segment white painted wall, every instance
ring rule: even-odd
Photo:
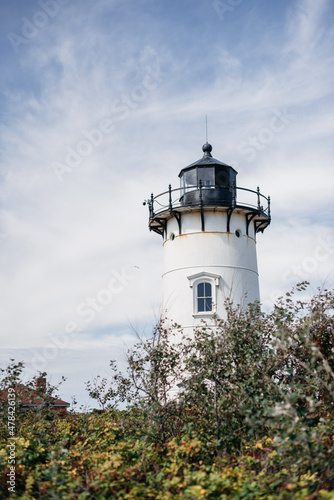
[[[200,211],[190,211],[182,214],[182,234],[179,235],[177,221],[173,218],[169,219],[167,225],[167,238],[164,242],[162,317],[174,322],[185,328],[192,328],[198,324],[204,319],[209,323],[212,316],[207,313],[194,316],[194,294],[189,277],[204,272],[217,276],[217,291],[216,311],[219,318],[225,318],[224,302],[227,297],[231,298],[235,305],[239,304],[244,307],[248,303],[259,299],[259,288],[254,227],[251,222],[249,229],[249,236],[246,235],[246,223],[245,214],[241,211],[232,213],[230,224],[230,232],[226,233],[226,212],[222,209],[211,210],[205,209],[205,232],[201,232],[201,224]],[[237,229],[242,232],[240,239],[234,234]],[[175,239],[170,238],[173,232]]]

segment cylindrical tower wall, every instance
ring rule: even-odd
[[[191,211],[182,214],[182,234],[179,234],[179,228],[177,220],[172,217],[167,222],[164,245],[162,317],[172,321],[185,328],[192,328],[200,323],[203,319],[209,323],[215,312],[219,318],[225,318],[225,301],[228,297],[236,305],[245,306],[249,303],[259,299],[259,289],[254,224],[249,224],[247,236],[245,213],[241,210],[232,213],[229,226],[230,231],[227,233],[227,210],[204,210],[205,228],[202,232],[201,215],[200,211]],[[208,282],[212,285],[213,310],[208,312],[198,311],[196,307],[197,299],[197,285],[201,282]]]

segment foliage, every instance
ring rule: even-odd
[[[322,426],[328,437],[323,436],[324,456],[323,460],[327,461],[327,475],[314,473],[305,465],[303,472],[296,462],[295,443],[290,440],[283,444],[266,436],[259,440],[249,440],[242,452],[225,454],[219,457],[205,433],[196,433],[188,423],[180,432],[179,436],[168,440],[164,443],[152,441],[145,433],[145,423],[139,410],[131,409],[126,411],[110,410],[102,413],[84,414],[68,414],[62,418],[54,414],[48,418],[36,420],[32,413],[26,415],[22,424],[16,447],[16,494],[11,498],[32,499],[95,499],[116,498],[124,499],[149,498],[162,500],[171,498],[188,499],[278,499],[333,498],[333,479],[330,468],[333,446],[330,440],[334,430],[332,426]],[[1,498],[6,498],[7,448],[3,440],[0,450],[1,466]]]
[[[130,383],[127,379],[123,377],[122,373],[117,370],[116,362],[112,359],[110,362],[111,373],[112,371],[111,381],[105,377],[101,378],[100,375],[96,376],[91,383],[91,381],[86,382],[86,389],[91,399],[96,400],[103,410],[111,409],[117,407],[118,404],[129,400],[129,391],[131,390]]]
[[[63,417],[47,411],[37,419],[33,413],[22,413],[16,449],[16,492],[11,498],[34,499],[172,499],[293,499],[297,500],[334,499],[334,342],[333,293],[323,289],[309,301],[297,298],[305,293],[306,284],[302,283],[278,302],[271,314],[264,314],[256,303],[243,313],[227,303],[227,319],[209,328],[205,323],[191,336],[180,338],[181,332],[176,325],[169,328],[161,322],[150,339],[139,339],[137,346],[128,352],[127,374],[120,374],[112,361],[112,380],[95,381],[87,386],[93,398],[109,409],[99,413],[67,413]],[[6,498],[6,475],[8,471],[8,448],[4,437],[0,444],[1,495]],[[133,404],[124,410],[116,409],[117,403],[131,399]]]
[[[42,403],[35,410],[34,415],[39,417],[43,412],[52,406],[54,401],[58,396],[58,391],[61,384],[66,380],[63,376],[59,384],[55,385],[50,384],[46,380],[47,372],[38,372],[30,381],[23,381],[24,361],[17,362],[13,359],[10,359],[10,363],[4,368],[0,368],[0,418],[2,422],[8,422],[8,416],[9,406],[14,405],[15,409],[15,422],[16,430],[18,430],[21,421],[21,417],[27,410],[24,404],[35,403],[38,401]],[[8,428],[0,425],[0,437],[5,437],[8,433]],[[11,401],[7,393],[11,391],[14,395]]]

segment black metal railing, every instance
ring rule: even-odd
[[[270,197],[262,195],[258,186],[256,191],[241,187],[231,186],[231,188],[224,189],[218,186],[203,186],[200,180],[199,186],[193,186],[181,187],[172,189],[170,184],[168,190],[155,196],[152,193],[150,199],[144,201],[144,205],[148,204],[149,210],[150,220],[166,212],[172,213],[181,208],[188,207],[202,207],[215,205],[220,206],[224,206],[232,208],[243,208],[255,211],[264,216],[270,221],[271,216],[270,211]],[[207,191],[212,189],[225,191],[231,193],[230,201],[215,201],[207,202],[206,197]],[[185,202],[185,196],[189,193],[198,193],[197,201],[190,201]]]

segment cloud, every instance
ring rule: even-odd
[[[290,38],[289,42],[292,49],[299,53],[302,58],[308,58],[310,53],[312,56],[312,52],[323,39],[326,32],[324,20],[326,14],[330,11],[331,5],[328,0],[321,0],[317,2],[313,2],[310,0],[299,1],[288,11],[288,25]]]

